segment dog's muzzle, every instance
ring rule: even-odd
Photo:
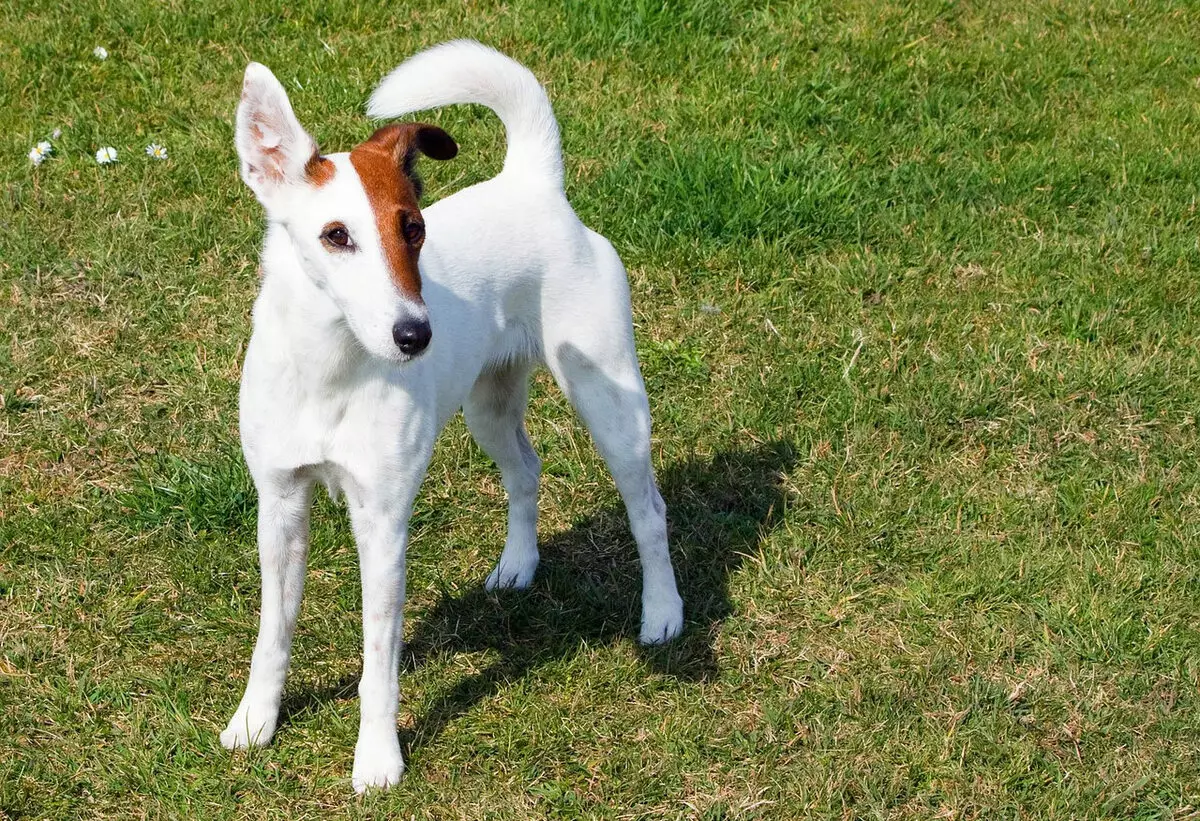
[[[416,319],[406,318],[398,321],[393,325],[392,334],[395,343],[401,352],[408,356],[416,356],[425,350],[431,340],[432,332],[428,319]]]

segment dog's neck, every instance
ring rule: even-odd
[[[272,339],[274,355],[284,360],[306,381],[336,383],[376,364],[348,327],[344,315],[328,294],[321,290],[305,272],[285,228],[272,222],[268,227],[262,258],[262,285],[253,315],[256,331]]]

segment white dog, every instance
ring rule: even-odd
[[[268,225],[262,256],[263,277],[241,382],[240,424],[243,449],[259,495],[258,540],[262,577],[261,623],[245,694],[220,739],[228,749],[269,742],[275,730],[305,576],[311,491],[315,481],[346,497],[361,566],[364,659],[360,685],[361,719],[352,774],[356,791],[394,784],[404,769],[397,735],[398,675],[409,516],[439,431],[461,407],[475,440],[499,466],[509,501],[507,539],[487,589],[529,586],[538,563],[536,515],[540,463],[525,433],[524,418],[530,369],[544,362],[587,425],[626,505],[643,572],[641,642],[653,645],[673,638],[682,630],[682,606],[668,552],[665,510],[650,463],[650,413],[634,346],[628,285],[622,264],[608,241],[582,225],[565,198],[559,130],[546,94],[528,69],[477,42],[457,41],[422,52],[393,71],[372,95],[368,113],[382,118],[453,103],[481,103],[497,112],[507,131],[508,151],[501,174],[419,211],[414,161],[418,153],[444,161],[457,153],[455,142],[438,127],[413,123],[387,125],[349,153],[323,156],[295,117],[283,87],[262,64],[248,65],[235,132],[242,177],[266,209]]]

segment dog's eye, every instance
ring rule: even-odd
[[[422,242],[425,233],[424,224],[417,222],[408,222],[404,228],[404,234],[407,241],[410,245],[416,245]]]
[[[322,233],[321,238],[326,244],[339,248],[352,248],[353,244],[348,231],[343,225],[337,224],[325,228],[327,229]]]

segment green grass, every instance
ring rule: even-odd
[[[288,12],[234,2],[18,3],[0,10],[0,682],[0,819],[147,817],[1200,819],[1200,495],[1196,412],[1200,404],[1200,13],[1190,2],[745,2],[741,0],[291,4]],[[639,346],[656,423],[655,450],[689,622],[672,648],[638,649],[637,563],[617,495],[585,435],[545,376],[537,380],[529,428],[545,464],[541,526],[544,562],[532,591],[495,597],[480,590],[503,541],[504,495],[495,471],[456,421],[442,439],[414,518],[400,727],[408,774],[394,791],[357,799],[350,788],[360,658],[357,566],[343,510],[318,502],[310,576],[280,733],[271,748],[231,756],[216,741],[243,688],[257,615],[253,493],[236,444],[236,387],[255,289],[261,211],[237,178],[230,125],[245,62],[259,59],[278,71],[300,117],[328,150],[344,150],[371,131],[361,106],[377,78],[417,48],[462,35],[482,39],[526,62],[548,85],[564,130],[569,194],[585,221],[611,238],[630,268]],[[424,167],[433,199],[496,172],[504,135],[489,112],[463,107],[432,114],[463,146],[454,163]],[[55,156],[35,171],[24,154],[58,127]],[[111,143],[121,162],[101,169],[91,154]],[[141,154],[152,139],[169,147],[165,164]]]

